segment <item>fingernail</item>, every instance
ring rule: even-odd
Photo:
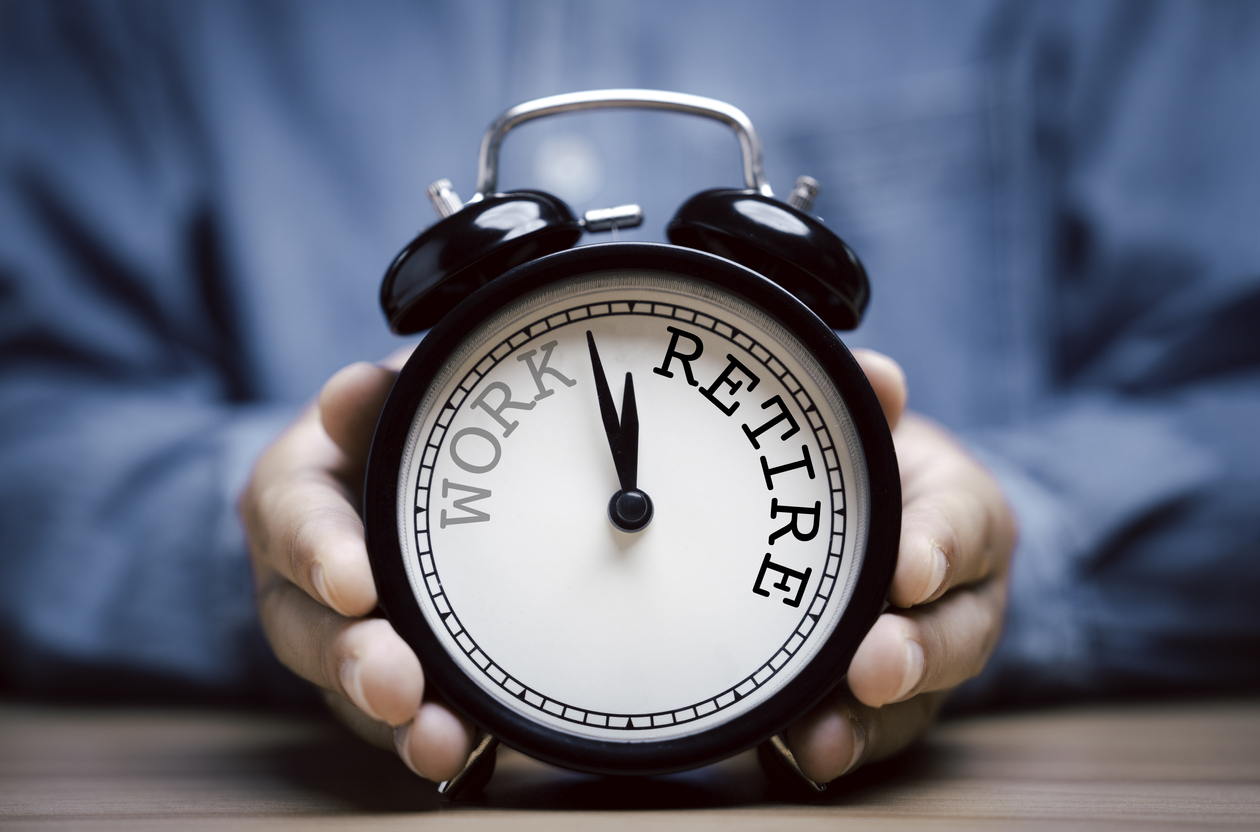
[[[322,564],[317,561],[311,567],[310,575],[312,583],[322,603],[326,606],[333,607],[326,584]]]
[[[361,710],[371,718],[380,721],[385,721],[370,708],[366,700],[362,686],[361,673],[361,663],[357,657],[352,656],[343,660],[339,669],[339,679],[348,698]]]
[[[414,722],[410,721],[396,727],[394,731],[394,740],[397,754],[411,772],[422,777],[412,763],[409,756],[408,749],[408,742],[409,732]]]
[[[924,591],[913,603],[918,604],[925,602],[939,591],[945,580],[948,567],[948,562],[945,552],[938,546],[933,548],[929,556],[931,572]]]
[[[853,718],[850,713],[848,720],[852,736],[852,752],[851,757],[843,771],[837,776],[843,776],[857,767],[863,756],[866,744],[866,733],[862,725]]]
[[[906,698],[909,693],[921,680],[924,670],[924,654],[922,646],[912,639],[907,639],[905,643],[905,650],[903,679],[901,687],[896,695],[889,702],[899,702]]]

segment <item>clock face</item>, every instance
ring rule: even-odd
[[[864,571],[871,516],[869,470],[858,427],[829,373],[798,338],[759,307],[688,273],[627,268],[568,277],[513,298],[470,330],[432,373],[411,411],[396,470],[393,524],[406,604],[424,624],[423,649],[439,648],[443,667],[470,682],[487,709],[554,735],[613,745],[666,742],[721,732],[759,711],[831,646]],[[596,388],[601,371],[620,410],[629,377],[637,414],[637,487],[651,499],[652,519],[638,531],[622,531],[610,516],[610,499],[621,487]]]

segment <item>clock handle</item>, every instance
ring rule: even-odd
[[[634,204],[588,212],[580,219],[559,198],[537,190],[496,193],[500,147],[508,132],[523,123],[549,115],[592,109],[645,109],[678,112],[716,120],[732,128],[740,144],[745,188],[708,190],[692,197],[680,208],[666,230],[671,243],[717,255],[743,265],[787,289],[834,330],[857,327],[869,301],[869,281],[859,258],[841,239],[810,214],[819,183],[802,176],[787,201],[776,200],[764,174],[762,144],[747,114],[730,104],[706,97],[658,90],[616,89],[578,92],[537,99],[509,108],[486,130],[480,147],[477,191],[465,205],[447,180],[437,180],[427,191],[441,219],[416,237],[392,262],[380,287],[381,306],[395,334],[409,334],[428,329],[475,290],[522,263],[570,248],[587,232],[635,227],[642,222],[642,210]]]
[[[774,196],[764,174],[762,145],[750,120],[744,112],[730,104],[712,98],[667,91],[636,89],[611,89],[586,91],[550,96],[519,104],[505,111],[487,130],[481,143],[476,194],[468,202],[477,202],[496,192],[500,144],[510,130],[530,120],[556,114],[591,109],[649,109],[679,112],[714,119],[731,127],[740,142],[746,187],[768,197]]]
[[[454,800],[462,796],[471,796],[477,793],[487,784],[495,769],[496,755],[499,740],[492,735],[479,729],[469,757],[461,771],[449,780],[441,782],[437,788],[438,793],[449,800]]]

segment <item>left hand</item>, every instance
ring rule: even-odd
[[[345,368],[328,380],[318,399],[260,456],[240,503],[255,573],[259,617],[276,657],[300,676],[322,688],[331,710],[362,738],[395,751],[414,772],[437,782],[459,773],[470,752],[474,729],[425,687],[424,671],[414,653],[386,620],[371,615],[378,601],[357,509],[373,428],[405,354],[397,353],[382,366],[360,363]]]
[[[868,350],[853,351],[878,396],[892,431],[900,469],[903,500],[902,527],[898,559],[888,599],[892,607],[881,615],[860,645],[848,669],[847,680],[787,731],[787,741],[803,773],[817,782],[828,782],[863,765],[892,755],[909,745],[929,727],[950,689],[981,671],[1000,635],[1006,600],[1006,575],[1016,536],[1014,517],[996,481],[944,428],[917,414],[905,413],[906,389],[903,373],[893,360]]]

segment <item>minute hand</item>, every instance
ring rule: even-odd
[[[637,476],[638,424],[637,410],[632,375],[627,371],[623,396],[622,413],[619,421],[592,332],[586,331],[598,399],[603,423],[622,491],[636,490]]]

